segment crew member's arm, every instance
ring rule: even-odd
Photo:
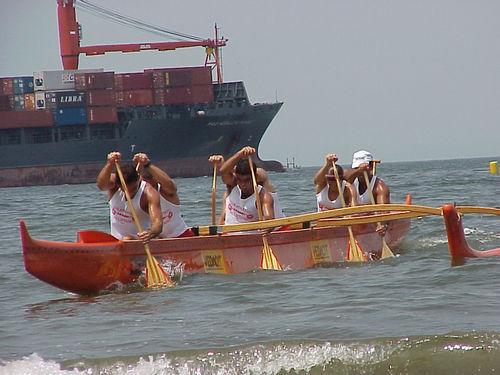
[[[263,220],[269,220],[274,219],[274,201],[272,196],[265,189],[261,189],[259,193],[262,208]]]
[[[240,159],[254,154],[256,152],[254,148],[249,146],[246,146],[232,156],[221,165],[220,170],[221,177],[224,183],[228,186],[232,187],[236,185],[236,182],[234,178],[233,172],[234,168]]]
[[[143,195],[141,198],[141,209],[142,209],[149,214],[151,223],[151,228],[145,231],[143,227],[143,232],[138,233],[138,237],[145,243],[148,243],[151,239],[156,237],[162,232],[163,228],[163,222],[161,209],[160,202],[160,196],[158,192],[155,188],[148,184],[147,184],[144,190]]]
[[[108,199],[111,199],[112,196],[118,188],[117,182],[117,178],[116,174],[112,173],[115,166],[115,162],[121,160],[121,154],[118,152],[110,152],[107,156],[107,162],[98,175],[97,179],[96,184],[99,189],[108,191]]]
[[[223,182],[227,185],[228,185],[224,179],[226,178],[228,178],[223,176],[221,171],[220,170],[222,165],[225,163],[223,155],[215,154],[216,155],[211,155],[209,158],[209,162],[219,169],[219,173],[221,174],[221,178]],[[232,186],[236,185],[235,184],[234,178],[231,171],[231,180],[233,184]]]
[[[266,191],[274,193],[275,191],[276,193],[275,188],[268,177],[267,172],[262,168],[258,167],[256,171],[256,177],[257,183],[266,189]]]
[[[378,177],[373,190],[374,199],[377,204],[390,204],[390,191],[387,185],[380,179]],[[390,222],[379,222],[376,229],[380,236],[384,236],[386,232]]]
[[[346,185],[344,191],[344,198],[347,205],[348,206],[353,207],[357,205],[357,198],[355,189],[353,185],[346,181]]]
[[[370,172],[369,163],[361,163],[357,168],[353,169],[344,169],[344,179],[352,184],[356,178],[359,178],[359,181],[364,181],[364,172]]]
[[[318,171],[314,177],[314,183],[316,186],[316,194],[320,193],[324,188],[327,184],[326,178],[325,176],[330,168],[332,167],[332,162],[334,162],[338,161],[338,157],[334,154],[327,154],[325,158],[325,163]]]
[[[229,194],[229,193],[230,192],[226,191],[223,196],[222,199],[222,203],[220,215],[218,221],[218,225],[223,225],[225,224],[226,210],[226,201]]]
[[[390,191],[388,187],[381,179],[380,180],[378,177],[373,190],[373,194],[375,199],[376,204],[389,204],[390,202]]]
[[[154,180],[160,185],[162,194],[167,200],[174,204],[179,205],[180,201],[177,192],[177,186],[175,182],[168,174],[158,167],[152,164],[146,153],[139,153],[134,156],[134,163],[141,163],[142,168],[146,169],[151,175]]]

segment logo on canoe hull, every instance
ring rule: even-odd
[[[201,251],[201,255],[203,260],[204,268],[206,273],[219,273],[226,274],[228,273],[226,267],[225,261],[222,250],[204,250],[206,251]]]
[[[314,264],[331,263],[332,261],[331,253],[328,242],[327,240],[320,240],[316,241],[311,241],[310,244],[311,253]]]

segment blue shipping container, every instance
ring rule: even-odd
[[[25,77],[17,77],[13,78],[13,84],[14,94],[34,93],[34,85],[33,76],[27,76]]]
[[[61,108],[53,111],[54,123],[56,125],[72,125],[87,124],[87,112],[86,108]]]

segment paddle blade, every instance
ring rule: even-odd
[[[347,261],[354,262],[363,262],[367,261],[367,258],[361,248],[357,241],[353,238],[351,238],[348,245],[347,257]]]
[[[272,249],[271,249],[267,243],[266,243],[263,248],[260,267],[261,269],[270,270],[277,270],[282,271],[283,269]]]
[[[394,255],[393,253],[387,244],[384,238],[382,238],[382,250],[380,259],[382,259],[390,257],[394,257]]]
[[[149,254],[147,255],[146,270],[146,286],[154,289],[158,289],[171,287],[176,285],[171,279],[155,258]]]

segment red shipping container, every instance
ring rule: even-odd
[[[86,91],[86,100],[87,106],[111,106],[116,104],[116,95],[114,90],[106,89],[102,89],[98,90],[92,90]]]
[[[0,111],[11,111],[13,108],[12,102],[11,98],[13,98],[13,96],[7,95],[0,95]]]
[[[116,91],[116,99],[117,105],[122,106],[145,106],[154,104],[153,97],[153,93],[152,89],[144,89],[140,90],[134,90],[120,91]]]
[[[0,128],[6,129],[9,128],[36,127],[52,126],[54,122],[52,112],[51,110],[37,110],[35,111],[17,111],[0,112]]]
[[[86,90],[109,89],[113,89],[115,86],[115,76],[114,72],[90,72],[85,73],[75,73],[75,90]]]
[[[212,76],[211,69],[212,68],[203,66],[204,67],[196,67],[192,68],[192,72],[191,81],[192,85],[211,85],[212,83]]]
[[[192,103],[210,103],[214,101],[214,98],[213,87],[211,83],[207,85],[199,85],[193,86],[189,89],[191,89],[191,93]]]
[[[161,89],[154,89],[154,104],[160,105],[177,104],[209,103],[214,101],[213,89],[212,85],[196,85],[198,86],[180,87],[172,87]]]
[[[152,72],[139,72],[137,73],[115,74],[115,88],[118,90],[126,90],[151,89],[152,87]]]
[[[5,77],[7,78],[0,78],[0,94],[11,95],[15,94],[14,93],[14,89],[13,78],[9,77]]]
[[[197,85],[206,85],[212,83],[211,68],[204,66],[200,67],[165,68],[144,70],[147,72],[151,72],[153,76],[153,88],[173,87],[177,87]]]
[[[164,105],[165,103],[165,89],[163,88],[154,88],[153,91],[153,101],[155,105]]]
[[[87,120],[89,124],[108,123],[114,123],[118,121],[117,110],[116,106],[102,106],[98,107],[87,107]]]
[[[166,86],[165,71],[161,70],[162,71],[153,71],[152,74],[152,84],[153,88],[163,88]]]

